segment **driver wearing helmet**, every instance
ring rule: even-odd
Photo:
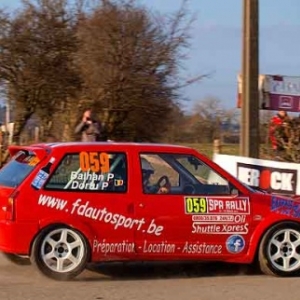
[[[161,194],[168,193],[169,191],[169,187],[165,186],[161,186],[158,184],[151,185],[150,181],[151,175],[155,174],[154,173],[154,169],[148,160],[144,158],[141,158],[142,169],[143,187],[145,193],[156,194],[156,193]]]

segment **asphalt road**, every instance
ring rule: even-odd
[[[119,265],[103,266],[93,270],[85,272],[72,282],[58,282],[45,278],[36,272],[32,266],[17,266],[7,261],[4,257],[0,256],[0,300],[75,300],[79,299],[86,300],[171,300],[214,300],[218,299],[243,300],[253,299],[266,300],[280,300],[284,299],[299,300],[300,296],[300,278],[275,278],[257,274],[245,275],[237,266],[184,264],[178,265],[151,265],[143,264],[123,266]]]

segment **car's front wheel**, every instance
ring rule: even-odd
[[[46,229],[41,232],[34,241],[30,257],[32,264],[36,266],[42,274],[46,275],[46,276],[56,280],[69,280],[79,275],[85,268],[89,259],[89,246],[84,236],[79,232],[77,230],[60,226]]]
[[[268,275],[287,276],[292,276],[299,275],[300,271],[300,225],[296,223],[292,222],[283,222],[274,226],[267,231],[263,237],[260,244],[258,256],[260,268],[262,272]]]

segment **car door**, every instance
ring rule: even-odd
[[[190,154],[179,156],[175,159],[183,168],[184,182],[184,190],[185,214],[189,216],[191,220],[191,230],[189,236],[189,247],[185,249],[186,256],[198,256],[209,259],[227,259],[232,256],[236,258],[240,255],[244,255],[247,251],[249,244],[250,237],[253,231],[253,224],[251,214],[251,202],[248,195],[244,195],[224,176],[218,171],[216,171],[214,165],[208,160],[203,159],[199,156]]]
[[[136,204],[136,212],[137,216],[145,218],[148,227],[144,230],[136,232],[136,242],[139,255],[149,255],[161,258],[172,255],[182,259],[191,259],[196,258],[213,259],[242,254],[247,248],[246,242],[251,232],[250,202],[248,197],[244,197],[236,193],[231,194],[232,188],[229,182],[195,156],[187,154],[164,154],[142,153],[139,159],[146,158],[153,169],[153,183],[157,181],[161,175],[166,175],[170,178],[171,187],[167,194],[147,193],[141,188],[141,193]],[[141,175],[141,186],[143,180]]]
[[[190,230],[190,218],[184,214],[183,197],[175,193],[179,186],[179,173],[175,170],[157,153],[144,153],[138,154],[138,162],[137,160],[139,180],[136,183],[138,187],[135,205],[135,210],[136,218],[143,218],[145,223],[141,230],[136,231],[135,241],[138,255],[151,257],[157,259],[162,259],[177,255],[181,256],[181,250],[184,243]],[[143,179],[142,167],[145,168],[142,164],[146,159],[149,163],[149,166],[153,168],[153,173],[149,174],[152,186],[163,176],[167,176],[170,180],[174,193],[163,194],[153,193],[145,190]],[[152,173],[149,168],[148,172]]]
[[[75,227],[82,228],[82,226],[89,228],[89,232],[93,235],[92,248],[93,260],[111,259],[129,257],[135,256],[134,233],[135,226],[138,226],[138,220],[134,219],[132,206],[130,200],[130,192],[128,188],[128,154],[124,151],[104,150],[96,148],[78,152],[66,153],[54,170],[44,188],[40,190],[38,197],[38,202],[41,212],[48,217],[51,210],[56,212],[56,216],[68,223]]]

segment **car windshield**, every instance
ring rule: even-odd
[[[182,155],[177,157],[177,161],[196,177],[200,182],[204,182],[213,181],[217,184],[223,184],[227,181],[223,177],[218,174],[213,170],[197,158],[193,156],[182,156]],[[257,189],[255,189],[246,184],[237,178],[235,177],[236,180],[247,189],[252,192],[256,193],[257,192],[262,192],[261,190]]]
[[[198,159],[197,157],[189,155],[187,156],[183,155],[179,155],[176,159],[181,165],[183,167],[191,174],[200,182],[203,184],[211,183],[216,184],[228,184],[227,179],[224,178],[214,170],[203,162]]]
[[[17,153],[0,171],[0,186],[11,187],[15,187],[19,186],[22,182],[31,172],[35,167],[39,161],[38,157],[34,153],[22,150]]]

